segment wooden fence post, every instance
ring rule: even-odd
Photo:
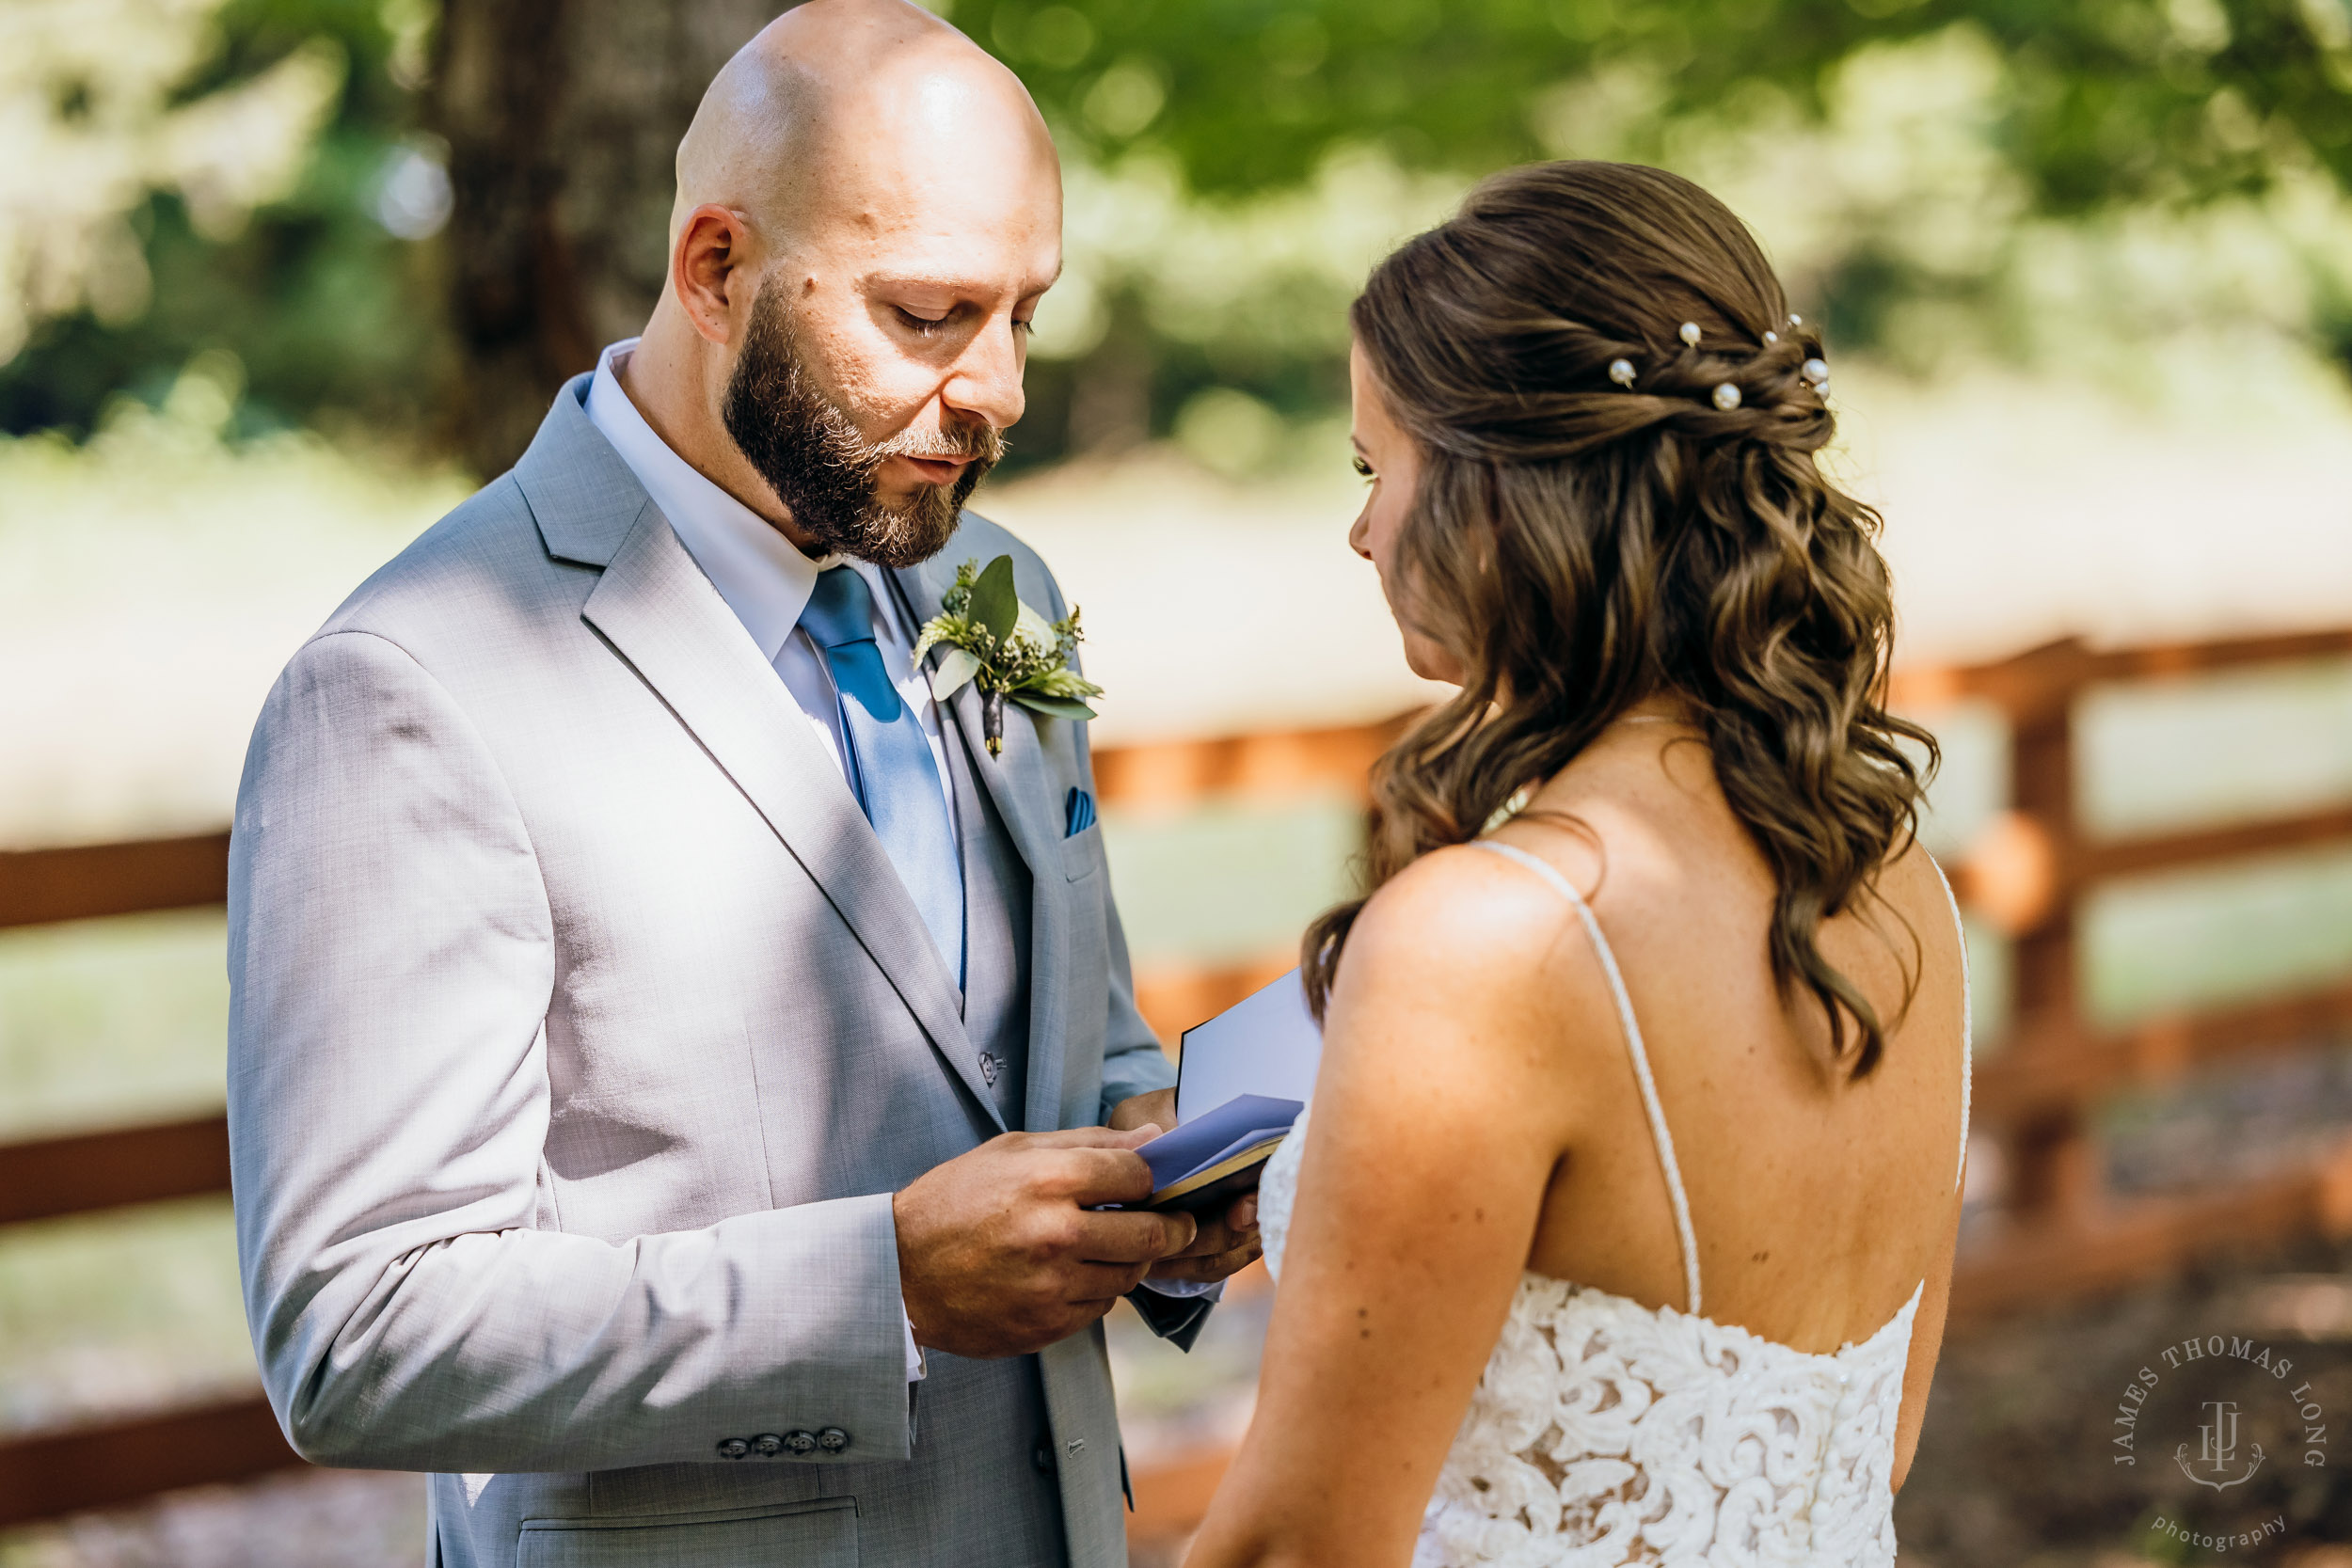
[[[2036,909],[2013,930],[2013,1052],[2064,1053],[2079,1049],[2084,1039],[2077,930],[2083,847],[2077,812],[2074,716],[2075,704],[2092,673],[2092,657],[2081,641],[2071,639],[2028,651],[2007,662],[1995,697],[2008,710],[2011,730],[2010,808],[2038,840],[2047,887]],[[2068,1101],[2014,1122],[2007,1130],[2010,1212],[2026,1225],[2087,1224],[2100,1206],[2104,1181],[2100,1153],[2079,1101]]]

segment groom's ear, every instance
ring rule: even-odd
[[[672,288],[682,309],[699,335],[715,345],[734,343],[747,320],[756,290],[756,272],[753,265],[753,231],[746,213],[717,203],[706,203],[690,211],[680,224],[672,255]]]

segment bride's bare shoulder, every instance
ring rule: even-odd
[[[1425,1004],[1479,1010],[1526,995],[1529,985],[1556,979],[1565,944],[1585,943],[1574,905],[1524,863],[1474,845],[1459,845],[1426,854],[1391,879],[1366,904],[1349,933],[1338,990],[1382,1007]],[[1597,863],[1554,852],[1541,857],[1573,885],[1592,875]]]

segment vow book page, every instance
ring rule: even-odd
[[[1322,1046],[1321,1031],[1309,1010],[1297,970],[1292,971],[1225,1012],[1184,1033],[1181,1038],[1177,1115],[1180,1125],[1190,1122],[1243,1094],[1306,1102],[1311,1099]]]
[[[1320,1056],[1321,1037],[1295,970],[1226,1012],[1184,1033],[1181,1048],[1177,1128],[1138,1149],[1153,1174],[1152,1208],[1203,1208],[1253,1190],[1262,1165],[1290,1131],[1311,1097]]]

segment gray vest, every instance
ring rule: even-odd
[[[961,841],[966,904],[966,951],[963,1017],[967,1034],[1007,1128],[1025,1130],[1030,1002],[1031,877],[976,768],[997,766],[976,736],[965,744],[951,711],[941,707]],[[1016,709],[1007,721],[1022,721]]]

